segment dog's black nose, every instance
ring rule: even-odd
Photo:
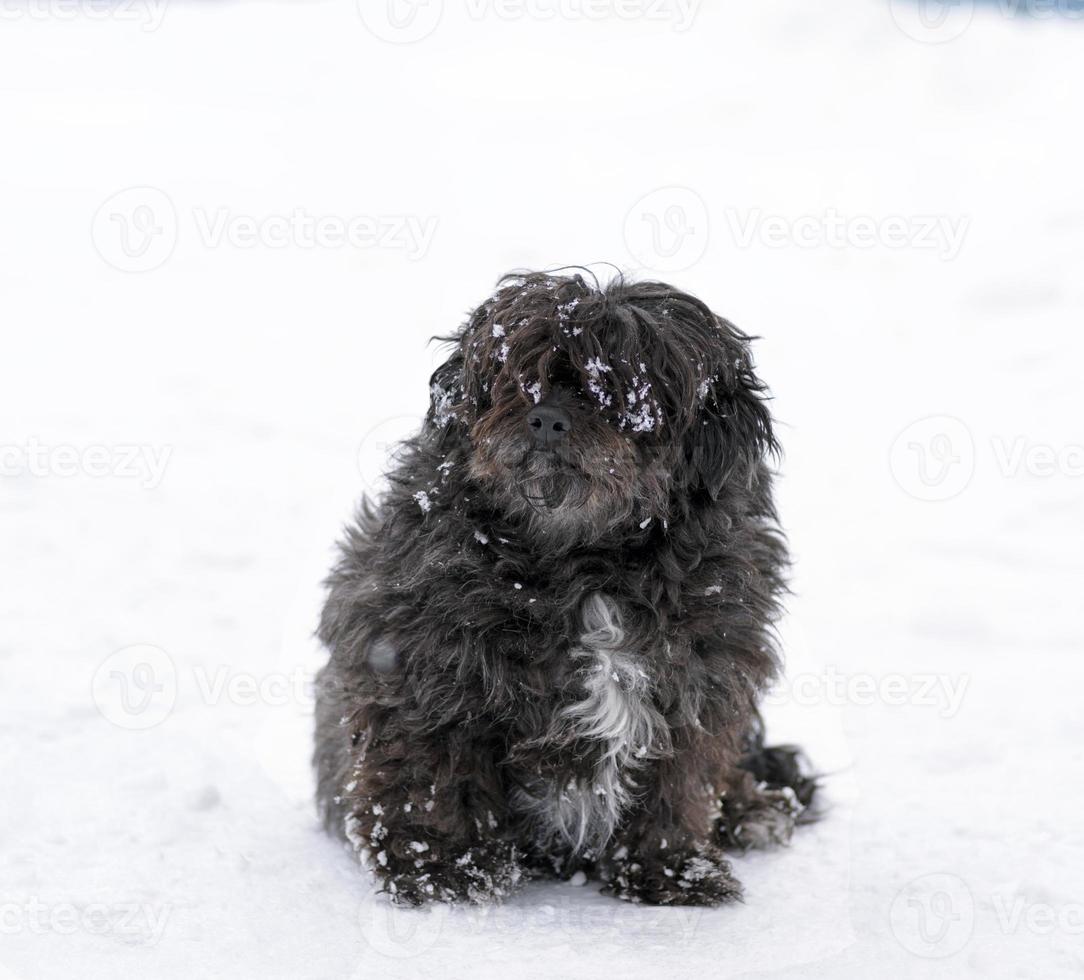
[[[549,448],[557,445],[566,440],[571,430],[571,419],[568,413],[558,406],[543,402],[531,409],[527,416],[527,428],[534,445],[539,448]]]

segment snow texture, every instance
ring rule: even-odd
[[[1080,600],[1084,587],[1081,455],[1084,215],[1081,184],[1082,23],[1072,17],[1005,17],[997,4],[955,5],[972,14],[967,30],[939,45],[913,39],[913,6],[901,0],[699,5],[687,30],[662,17],[505,16],[448,0],[431,35],[402,45],[369,33],[355,3],[167,4],[155,29],[99,6],[38,3],[33,17],[8,4],[0,37],[2,171],[0,425],[0,979],[453,977],[1063,978],[1084,970],[1084,780]],[[789,674],[767,707],[772,740],[801,742],[824,773],[828,815],[784,848],[734,857],[746,901],[713,911],[636,907],[599,895],[596,883],[530,883],[497,909],[393,910],[314,818],[310,770],[312,675],[323,657],[311,638],[332,543],[361,491],[377,489],[389,450],[428,410],[429,377],[444,355],[428,338],[452,330],[504,270],[607,258],[695,292],[759,340],[757,367],[773,388],[784,449],[779,507],[796,555],[793,601],[782,629]],[[174,209],[134,215],[145,232],[176,230],[176,245],[155,269],[119,269],[95,248],[98,208],[124,188],[157,188]],[[370,220],[373,240],[350,245],[252,244],[243,227],[302,209],[311,216]],[[928,219],[965,232],[936,246],[832,243],[817,223],[832,211],[851,222]],[[781,218],[799,241],[772,242],[762,222]],[[681,226],[681,207],[695,236],[679,247],[665,237]],[[224,207],[230,234],[214,234]]]

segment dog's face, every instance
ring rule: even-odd
[[[661,283],[616,283],[602,289],[578,276],[533,275],[506,278],[453,339],[455,351],[433,376],[429,430],[459,442],[466,453],[469,476],[497,508],[554,537],[589,541],[627,524],[632,533],[666,521],[697,495],[715,501],[728,483],[748,484],[765,453],[773,447],[770,417],[760,397],[763,387],[753,375],[746,337],[696,299]]]

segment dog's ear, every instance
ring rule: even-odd
[[[462,353],[457,349],[435,370],[430,379],[430,404],[426,419],[426,426],[438,430],[444,430],[460,419],[464,405],[463,369],[464,363]]]
[[[742,351],[719,376],[704,385],[700,410],[686,436],[684,449],[689,475],[689,489],[705,491],[714,502],[727,484],[750,488],[758,477],[763,461],[778,450],[773,431],[771,414],[765,401],[766,389],[753,372],[747,349],[742,344]]]

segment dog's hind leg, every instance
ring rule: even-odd
[[[817,781],[808,771],[808,766],[801,751],[791,746],[764,746],[763,727],[759,717],[747,740],[746,751],[720,796],[720,815],[715,828],[715,838],[720,845],[729,849],[769,848],[789,843],[796,826],[814,821],[817,815],[814,805]]]

